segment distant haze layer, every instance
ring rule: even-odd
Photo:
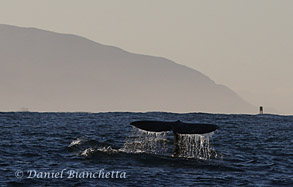
[[[36,111],[82,111],[89,112],[112,111],[159,111],[182,112],[205,112],[228,113],[254,113],[257,109],[245,101],[229,88],[225,86],[216,84],[210,78],[195,70],[164,58],[130,53],[116,47],[103,45],[78,36],[67,34],[62,34],[31,28],[26,28],[4,25],[0,25],[0,55],[1,59],[0,78],[0,110],[5,111],[25,109]]]

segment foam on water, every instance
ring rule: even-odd
[[[80,155],[88,158],[92,157],[95,153],[102,152],[109,154],[119,153],[120,152],[120,148],[119,150],[115,149],[114,149],[110,146],[106,147],[94,148],[92,147],[88,148],[83,151],[82,151]]]
[[[68,147],[72,147],[75,146],[80,145],[86,141],[84,138],[77,138],[77,139],[72,141]]]

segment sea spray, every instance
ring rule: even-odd
[[[210,143],[210,139],[213,134],[214,133],[210,133],[208,134],[203,135],[193,134],[180,134],[178,140],[179,150],[176,156],[180,157],[191,158],[195,158],[207,160],[206,159],[216,158],[217,157],[217,153],[211,148]]]
[[[167,132],[150,132],[142,130],[135,128],[133,128],[132,135],[128,137],[123,147],[121,150],[126,152],[137,153],[144,152],[151,153],[155,154],[164,153],[167,151],[168,145],[166,135],[167,137]]]
[[[122,151],[132,153],[139,153],[143,152],[155,154],[166,154],[168,150],[170,144],[173,144],[173,141],[168,141],[167,138],[168,132],[150,132],[142,130],[135,128],[133,128],[132,134],[127,138],[123,148],[119,149]],[[204,160],[218,157],[217,156],[217,153],[211,148],[210,143],[210,139],[213,133],[209,133],[204,135],[190,134],[179,134],[178,142],[177,142],[179,149],[177,153],[173,153],[172,156],[178,157],[191,158],[204,159]]]

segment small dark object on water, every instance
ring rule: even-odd
[[[259,114],[263,114],[263,106],[260,106],[260,107],[259,111],[260,109]]]

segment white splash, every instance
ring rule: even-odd
[[[88,148],[84,150],[81,154],[82,156],[89,157],[96,151],[94,148]]]
[[[167,132],[150,132],[134,128],[131,136],[127,138],[127,139],[123,147],[119,150],[124,152],[133,153],[141,153],[143,152],[155,154],[166,154],[168,150],[168,143],[170,144],[167,139]],[[171,155],[174,157],[178,157],[191,158],[204,159],[204,160],[213,158],[217,158],[217,154],[215,150],[210,146],[210,139],[214,132],[202,135],[192,134],[180,134],[177,142],[179,149]],[[173,147],[173,141],[172,144]]]
[[[72,141],[68,147],[72,147],[75,146],[80,145],[86,141],[87,140],[83,137],[81,138],[77,138],[77,139]]]
[[[168,147],[166,138],[167,132],[150,132],[138,129],[135,128],[131,136],[127,138],[127,139],[124,145],[120,150],[125,152],[134,153],[139,153],[144,152],[156,154],[166,152]]]
[[[193,134],[181,134],[180,133],[178,142],[179,148],[179,152],[176,156],[180,157],[191,158],[205,159],[204,160],[213,158],[217,158],[217,154],[215,150],[211,148],[210,143],[210,139],[213,134],[214,133],[210,133],[208,134],[203,135]]]

